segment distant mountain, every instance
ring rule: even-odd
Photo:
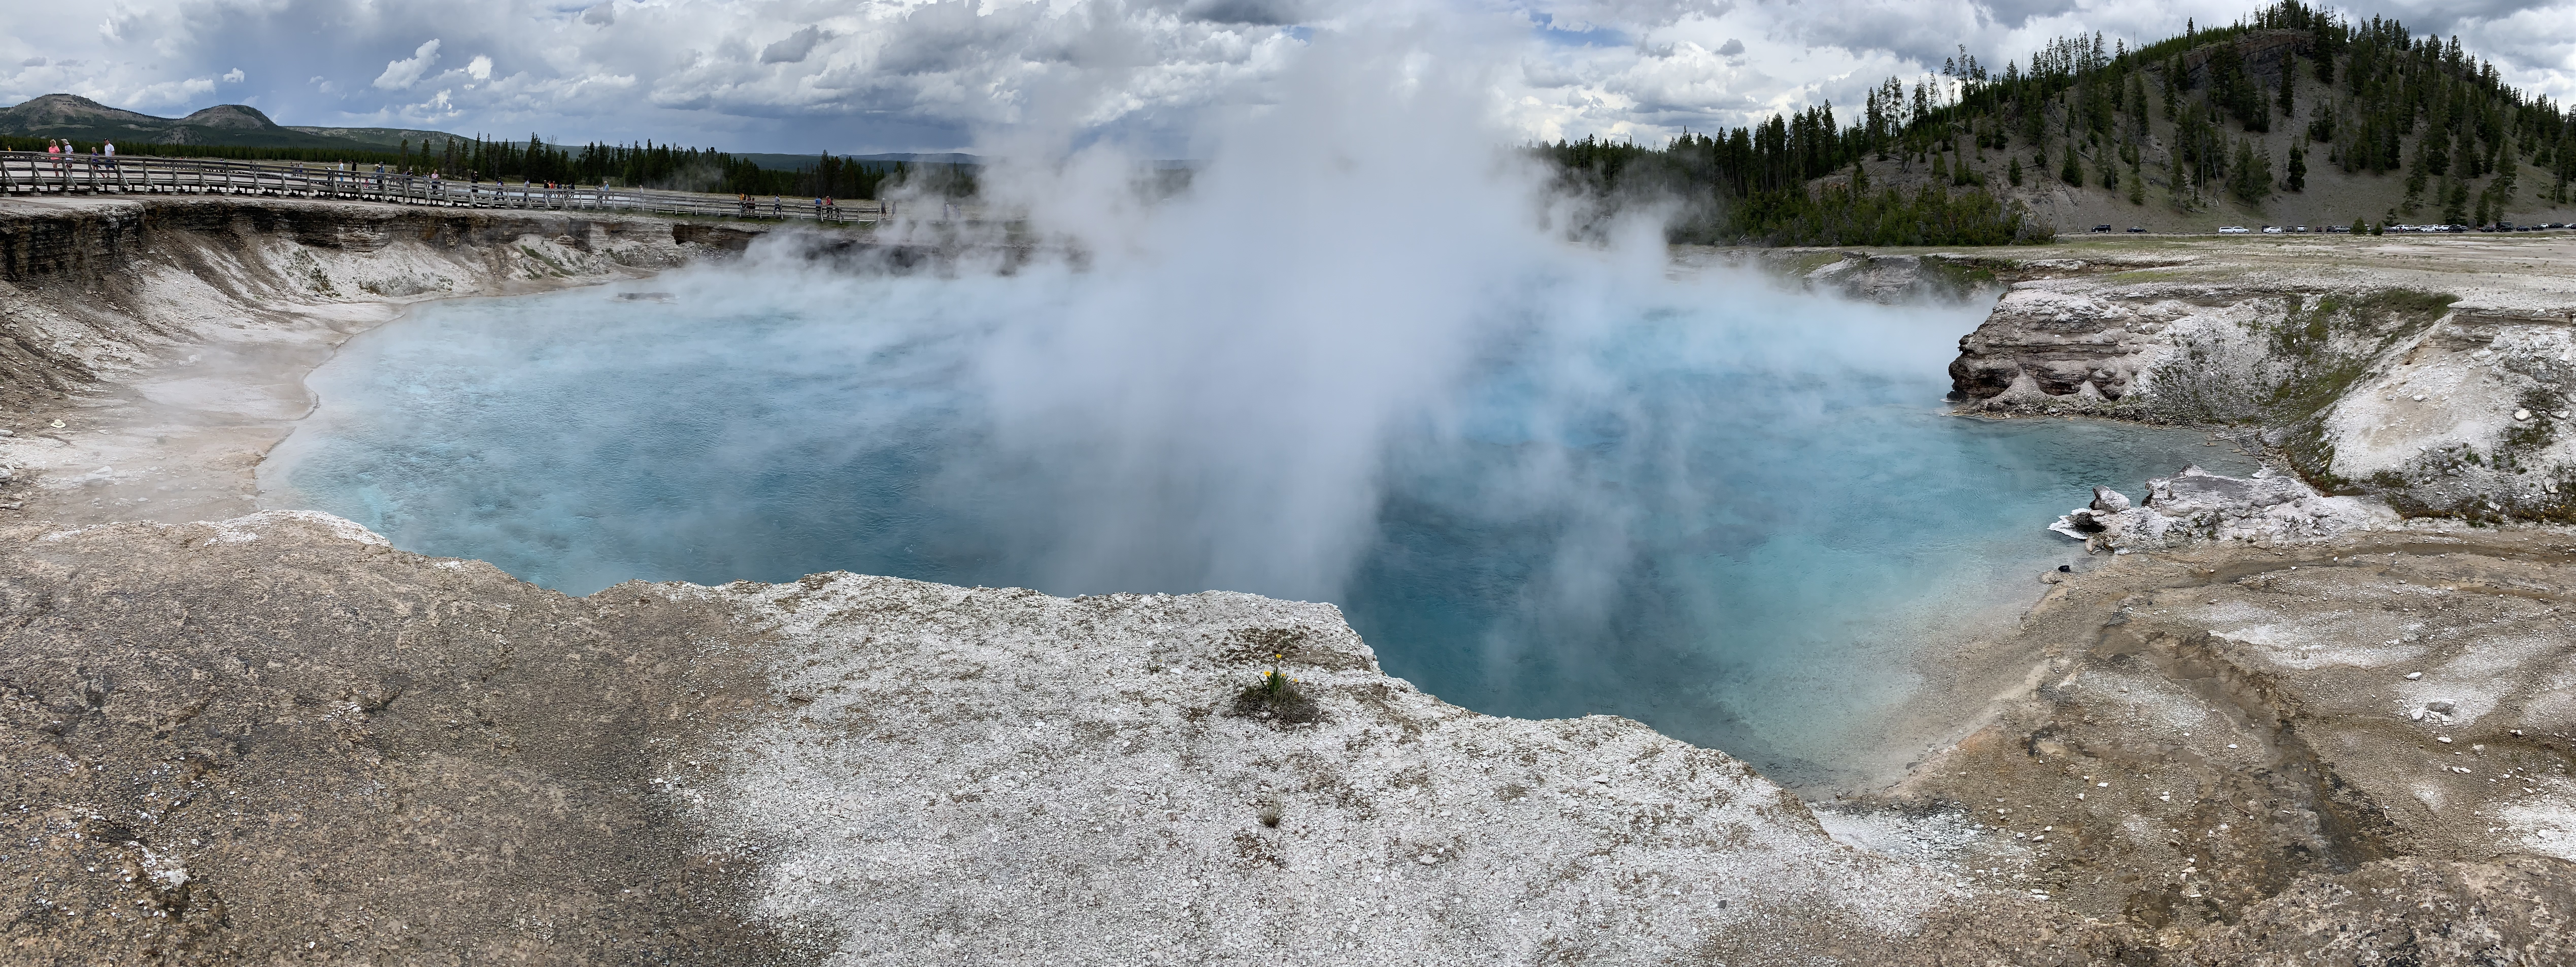
[[[238,104],[209,107],[179,119],[163,118],[105,106],[83,97],[60,93],[42,96],[0,111],[0,134],[28,137],[65,138],[78,142],[113,140],[143,143],[308,148],[353,148],[362,146],[353,140],[279,126],[257,109]]]

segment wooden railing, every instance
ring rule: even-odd
[[[735,196],[636,188],[548,186],[542,183],[472,181],[340,167],[334,164],[140,156],[55,155],[39,152],[0,152],[0,194],[158,194],[179,193],[251,194],[480,208],[647,213],[684,216],[872,222],[891,215],[889,204],[870,200],[839,201],[825,207],[812,198],[758,197],[747,203]]]

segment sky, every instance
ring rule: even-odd
[[[410,127],[562,142],[654,140],[751,152],[991,150],[1038,133],[1074,145],[1111,141],[1152,156],[1188,157],[1211,118],[1260,111],[1277,100],[1279,77],[1318,46],[1357,32],[1418,32],[1418,69],[1475,77],[1502,128],[1536,140],[1593,135],[1657,143],[1686,129],[1709,130],[1827,101],[1849,108],[1887,76],[1919,79],[1963,47],[1988,66],[2023,60],[2051,37],[2099,32],[2109,39],[2151,40],[2181,31],[2185,21],[2229,23],[2256,4],[2215,0],[838,0],[440,0],[117,0],[69,9],[54,0],[0,0],[0,105],[58,91],[165,117],[227,102],[253,105],[284,124]],[[2459,37],[2517,86],[2564,101],[2576,94],[2576,0],[2397,0],[2345,12],[2398,17],[2417,32]]]

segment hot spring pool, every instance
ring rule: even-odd
[[[1078,273],[839,279],[778,270],[698,269],[619,289],[439,303],[356,339],[310,379],[322,406],[261,468],[268,501],[347,516],[415,552],[485,559],[531,582],[582,595],[623,580],[779,581],[829,569],[1064,593],[1225,589],[1338,603],[1394,674],[1477,711],[1539,718],[1613,712],[1739,756],[1790,782],[1829,782],[1849,764],[1841,750],[1918,684],[1907,663],[1929,641],[2038,595],[2031,574],[2083,555],[2042,526],[2104,481],[2130,485],[2195,462],[2225,472],[2252,468],[2192,433],[2066,420],[1977,421],[1942,415],[1946,363],[1982,309],[1889,309],[1779,293],[1730,277],[1544,294],[1482,324],[1425,334],[1348,327],[1252,344],[1133,322],[1158,310],[1084,297]]]

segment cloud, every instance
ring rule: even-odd
[[[1291,0],[1191,0],[1183,5],[1181,12],[1184,18],[1212,23],[1281,26],[1299,23],[1305,19],[1309,5]]]
[[[1309,54],[1313,36],[1415,18],[1475,41],[1447,46],[1425,68],[1490,76],[1495,110],[1527,137],[1631,136],[1646,142],[1830,100],[1845,115],[1885,77],[1919,78],[1962,44],[1990,66],[2023,60],[2054,36],[2081,34],[2140,40],[2179,32],[2186,17],[2211,25],[2244,16],[2249,0],[925,0],[830,4],[725,0],[458,0],[432,5],[357,0],[119,0],[105,23],[19,17],[0,41],[0,56],[28,62],[0,80],[0,105],[59,90],[153,111],[253,98],[284,124],[449,123],[468,130],[540,132],[551,140],[653,140],[761,151],[956,150],[1038,131],[1080,139],[1147,142],[1165,156],[1186,155],[1204,119],[1268,110],[1284,75]],[[2391,0],[2385,8],[2420,33],[2457,34],[2515,85],[2562,100],[2576,94],[2576,0]],[[459,66],[440,58],[456,49],[478,52]],[[432,104],[417,92],[434,87],[448,96]],[[230,79],[247,62],[264,71]]]
[[[187,105],[199,98],[214,93],[216,86],[214,79],[201,77],[157,83],[145,86],[128,94],[122,101],[135,106],[155,107]]]
[[[389,61],[384,70],[373,82],[374,87],[387,90],[405,90],[417,82],[434,62],[441,42],[434,38],[418,46],[411,58]]]
[[[237,67],[222,75],[220,79],[225,82],[232,83],[240,83],[244,81],[246,77],[245,72]]]
[[[763,47],[759,60],[764,64],[803,62],[817,45],[824,37],[819,27],[809,25],[778,41]]]

